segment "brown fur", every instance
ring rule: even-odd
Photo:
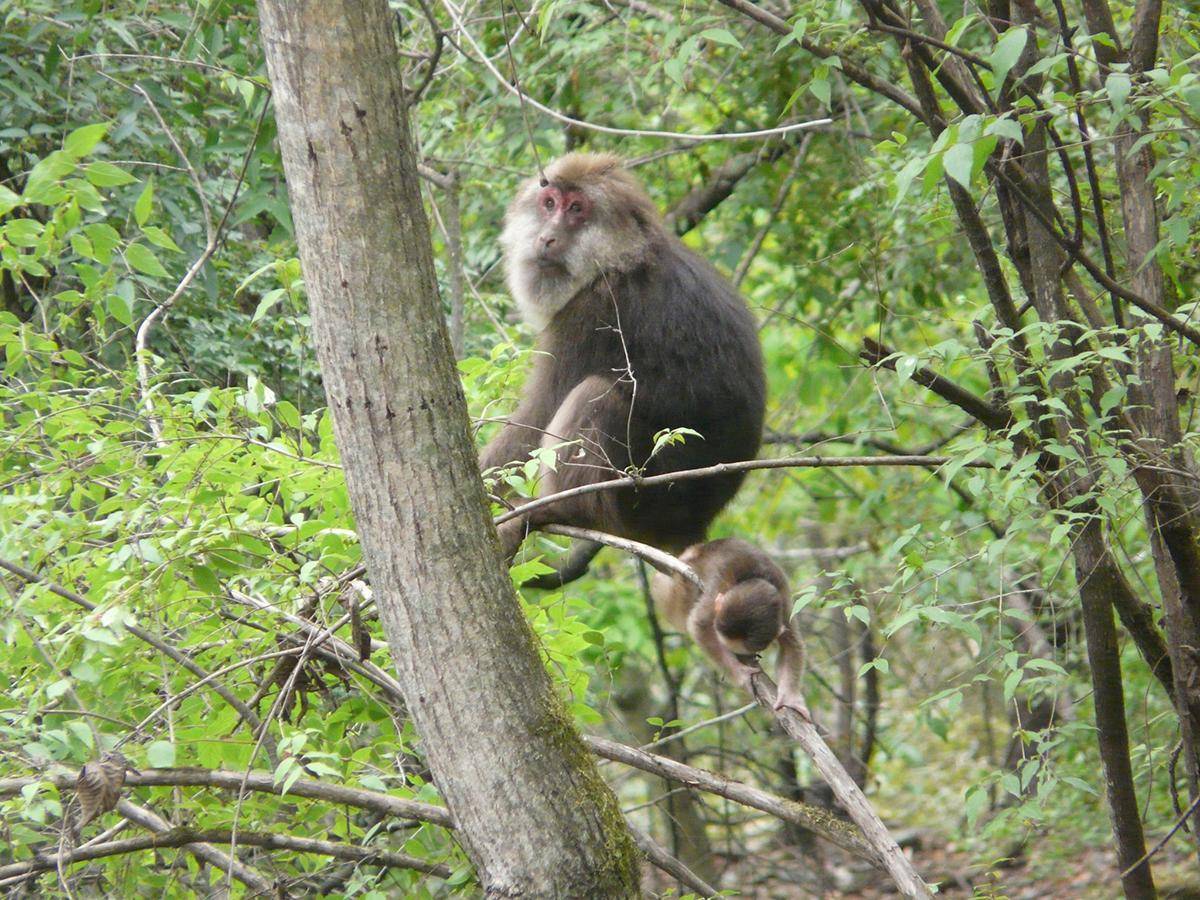
[[[524,461],[535,448],[562,444],[557,465],[543,471],[543,494],[608,479],[632,467],[651,475],[755,457],[761,437],[766,388],[756,326],[741,298],[715,269],[668,233],[646,193],[612,154],[568,154],[545,169],[546,184],[536,177],[523,184],[507,212],[502,240],[509,285],[524,316],[540,331],[537,355],[517,410],[481,455],[482,468]],[[704,538],[708,524],[739,487],[743,476],[735,474],[658,488],[596,492],[536,510],[501,527],[505,550],[514,553],[528,528],[553,523],[595,528],[677,551]],[[590,206],[582,225],[540,208],[548,186],[553,190],[582,192]],[[687,427],[702,434],[651,456],[656,432]]]
[[[694,569],[706,587],[702,593],[693,583],[676,574],[657,573],[651,581],[651,592],[660,615],[675,629],[689,634],[714,662],[737,683],[745,688],[758,665],[748,662],[776,641],[779,648],[779,695],[775,706],[789,706],[807,716],[800,685],[805,665],[803,645],[791,623],[790,594],[785,574],[761,549],[745,541],[731,537],[689,547],[680,558]]]

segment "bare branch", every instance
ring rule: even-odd
[[[176,845],[184,848],[198,859],[208,863],[236,878],[257,894],[267,894],[275,889],[272,880],[264,876],[255,869],[234,857],[210,845],[211,837],[207,839],[194,833],[181,833]],[[139,806],[127,800],[120,800],[116,808],[126,819],[151,830],[155,834],[80,848],[69,854],[60,853],[55,861],[56,867],[71,862],[81,853],[96,854],[94,858],[111,855],[101,849],[140,840],[153,842],[163,840],[165,836],[175,833],[172,825],[151,810]],[[7,875],[6,868],[0,868],[0,879]],[[216,837],[216,842],[229,843]],[[36,857],[31,863],[35,865],[38,861]]]
[[[839,803],[859,827],[864,838],[901,893],[906,897],[932,900],[932,894],[887,829],[860,788],[822,738],[812,721],[785,707],[774,712],[777,720],[788,735],[798,742],[832,790]],[[752,676],[752,687],[755,698],[761,705],[771,711],[776,698],[776,687],[768,676],[760,671]]]
[[[666,574],[682,576],[703,592],[706,586],[694,569],[670,554],[643,543],[591,529],[565,525],[549,525],[539,526],[539,531],[603,544],[641,558],[658,570]]]
[[[453,828],[453,818],[447,809],[374,791],[302,779],[293,783],[286,791],[287,795],[322,801],[341,806],[350,806],[386,816],[422,821],[448,828]],[[125,787],[209,787],[233,791],[246,790],[283,796],[285,791],[269,772],[216,770],[182,767],[178,768],[144,769],[139,772],[128,771],[125,781]],[[31,783],[51,783],[61,790],[74,789],[78,774],[63,772],[38,776],[0,779],[0,797],[12,796]]]
[[[773,162],[782,156],[789,146],[786,142],[779,141],[761,150],[736,155],[726,160],[709,175],[705,182],[685,195],[666,212],[663,221],[679,235],[683,235],[695,227],[705,215],[717,207],[732,194],[739,182],[760,165]]]
[[[585,736],[584,740],[590,749],[600,757],[625,764],[649,773],[709,792],[805,828],[852,854],[877,866],[882,865],[875,853],[854,827],[822,808],[789,800],[724,776],[597,736]]]
[[[719,889],[707,883],[679,860],[654,841],[649,835],[630,825],[630,831],[635,843],[648,860],[658,868],[682,882],[703,897],[717,897],[720,893]]]
[[[493,520],[496,526],[538,508],[550,505],[572,497],[594,492],[634,487],[644,487],[686,480],[703,479],[736,472],[782,468],[937,467],[951,463],[955,458],[947,456],[902,456],[877,455],[836,457],[803,456],[762,459],[728,463],[646,477],[623,475],[607,481],[588,484],[534,499],[521,506],[497,515]],[[964,464],[968,468],[995,468],[990,462],[975,459]]]
[[[273,833],[238,831],[237,844],[273,849],[324,855],[365,864],[413,870],[444,879],[451,875],[450,867],[393,851]],[[198,848],[215,843],[230,843],[233,836],[231,829],[223,828],[196,829],[182,828],[170,828],[162,832],[78,848],[66,856],[67,863],[85,861],[153,849],[185,847],[193,852]],[[236,867],[235,875],[261,896],[275,896],[273,881],[258,875],[253,877],[236,875],[238,869],[245,875],[251,869],[221,852],[224,863],[209,859],[212,864],[226,870],[231,862]],[[31,860],[0,867],[0,879],[22,877],[31,873],[55,868],[55,859],[40,855]]]

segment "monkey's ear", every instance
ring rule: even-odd
[[[549,183],[547,179],[542,175],[539,179],[539,186],[543,188],[547,187]]]

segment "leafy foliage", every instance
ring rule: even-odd
[[[1014,93],[1012,107],[951,118],[936,137],[906,112],[853,84],[846,63],[898,85],[906,65],[849,6],[816,0],[796,4],[782,36],[718,6],[635,12],[644,5],[567,0],[468,19],[475,41],[533,97],[575,117],[619,128],[707,133],[756,129],[836,110],[835,130],[808,137],[670,147],[651,137],[598,135],[521,108],[471,55],[430,57],[448,23],[404,2],[397,6],[412,86],[437,67],[415,110],[424,165],[460,183],[466,334],[460,373],[483,440],[516,395],[530,346],[498,278],[496,238],[503,199],[538,159],[581,145],[622,151],[663,208],[671,206],[738,152],[762,149],[762,159],[686,239],[732,273],[760,319],[770,382],[769,448],[825,455],[930,448],[951,458],[936,470],[857,468],[754,473],[716,530],[769,546],[789,567],[812,658],[811,705],[830,719],[847,692],[878,691],[877,730],[871,789],[887,815],[936,830],[984,864],[1030,833],[1044,835],[1039,864],[1107,840],[1072,551],[1082,525],[1100,521],[1125,570],[1151,603],[1157,582],[1132,465],[1115,430],[1131,403],[1129,370],[1165,336],[1160,322],[1000,323],[957,224],[946,178],[969,193],[997,229],[993,167],[999,154],[1021,154],[1039,122],[1070,138],[1062,152],[1079,157],[1078,108],[1088,110],[1103,197],[1119,193],[1109,144],[1121,128],[1149,122],[1163,226],[1155,253],[1178,319],[1194,314],[1200,169],[1194,131],[1200,108],[1194,16],[1164,23],[1160,64],[1141,77],[1095,64],[1098,36],[1074,35],[1071,46],[1020,26],[997,34],[975,13],[953,17],[942,42],[972,56],[987,96]],[[19,0],[3,10],[0,170],[0,556],[46,577],[40,584],[5,575],[0,743],[7,775],[76,771],[118,746],[135,768],[267,769],[285,791],[304,777],[437,803],[413,728],[371,673],[392,668],[382,646],[360,662],[305,652],[303,626],[347,621],[361,557],[310,343],[303,287],[274,134],[252,2],[126,4]],[[578,586],[524,598],[547,661],[579,724],[616,730],[630,689],[654,681],[653,725],[672,719],[659,666],[679,680],[677,720],[690,725],[737,701],[682,640],[651,629],[636,568],[611,554]],[[433,896],[471,888],[464,856],[444,831],[259,793],[234,803],[215,791],[144,792],[182,821],[237,822],[395,849],[454,868],[448,883],[405,870],[346,867],[336,889],[348,896]],[[1121,648],[1128,698],[1137,698],[1133,764],[1153,828],[1174,818],[1160,771],[1178,737],[1170,705],[1131,642]],[[55,846],[66,798],[40,780],[1,800],[13,862]],[[920,385],[926,367],[983,397],[1003,386],[1012,421],[986,433]],[[779,750],[762,728],[721,731],[712,766],[761,780]],[[91,863],[113,895],[180,889],[169,871],[116,857]],[[427,193],[446,309],[455,304],[447,195],[432,183]],[[1048,507],[1034,469],[1047,463],[1092,487],[1070,505]],[[300,854],[262,853],[255,865],[311,887],[324,864]],[[1194,448],[1195,349],[1175,348],[1187,448]],[[888,370],[860,365],[862,338],[882,335],[899,349]],[[522,493],[536,493],[542,458],[494,476]],[[512,574],[523,583],[561,546],[541,536]],[[157,651],[133,629],[159,637],[216,679],[208,684]],[[1031,359],[1043,384],[1067,385],[1046,406],[1016,373]],[[267,724],[258,734],[213,686],[222,684]],[[92,829],[113,804],[80,791]],[[1054,728],[1025,727],[1041,703],[1054,707]],[[1050,441],[1037,437],[1043,424],[1079,413]],[[678,428],[659,435],[659,446],[703,437]],[[1048,638],[1036,652],[1023,636],[1033,624]],[[656,793],[629,787],[630,806]],[[1086,70],[1076,89],[1070,62]]]

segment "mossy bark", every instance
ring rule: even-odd
[[[489,897],[622,897],[638,895],[639,859],[614,797],[601,778],[553,688],[500,556],[469,433],[466,409],[438,299],[428,227],[419,192],[393,17],[383,0],[261,0],[259,7],[282,154],[309,298],[314,338],[366,562],[401,685],[428,762]]]

